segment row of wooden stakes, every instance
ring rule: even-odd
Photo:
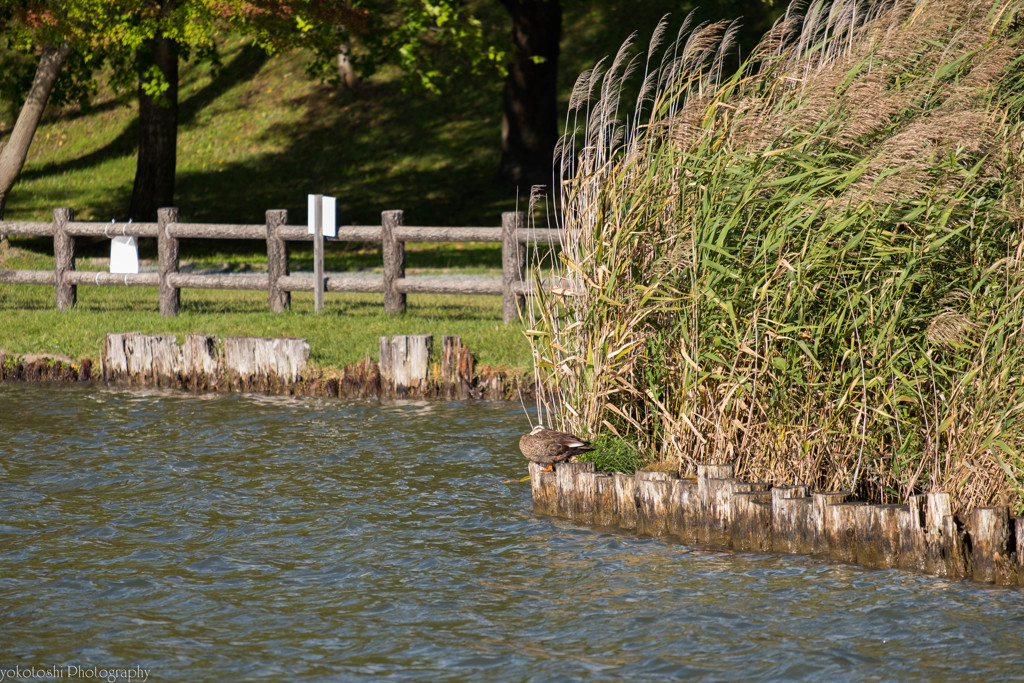
[[[109,384],[159,387],[192,391],[226,391],[353,398],[425,398],[506,400],[519,391],[531,390],[516,378],[494,369],[477,367],[473,354],[458,336],[443,336],[440,367],[430,367],[431,335],[402,335],[380,338],[380,363],[375,363],[368,357],[329,375],[308,365],[311,345],[303,338],[216,337],[212,335],[188,334],[180,346],[175,335],[153,335],[130,332],[106,334],[99,363],[86,359],[76,362],[69,357],[38,354],[23,356],[0,351],[0,381],[88,382],[100,380]]]
[[[535,513],[564,518],[586,525],[632,530],[641,535],[672,538],[694,547],[812,555],[871,568],[894,568],[945,577],[1008,585],[1024,585],[1024,517],[1011,518],[1007,507],[979,508],[966,515],[954,515],[946,492],[914,496],[908,505],[879,505],[853,501],[850,492],[810,492],[807,486],[778,486],[735,479],[732,464],[698,465],[696,478],[681,478],[673,472],[639,471],[635,475],[595,473],[593,463],[570,462],[558,465],[552,473],[530,462],[530,476]]]

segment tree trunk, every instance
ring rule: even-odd
[[[503,101],[501,176],[527,189],[534,184],[550,184],[552,180],[552,156],[558,138],[557,117],[557,78],[559,47],[562,25],[561,0],[502,0],[512,18],[512,34],[516,52],[505,83]]]
[[[53,87],[71,51],[69,44],[65,44],[58,47],[47,45],[43,49],[33,82],[7,143],[0,154],[0,220],[3,219],[6,200],[24,165],[30,145],[38,126]]]
[[[136,221],[156,221],[158,208],[173,206],[176,163],[176,144],[178,117],[178,46],[172,39],[159,35],[145,43],[138,57],[139,83],[138,97],[139,105],[139,137],[137,167],[129,212],[130,218]],[[147,72],[153,65],[159,70],[168,87],[161,93],[155,95],[147,94],[143,86],[149,79]]]

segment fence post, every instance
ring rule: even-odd
[[[282,289],[279,284],[279,278],[289,275],[289,247],[287,242],[280,237],[279,232],[280,227],[287,224],[288,215],[286,210],[267,210],[266,214],[267,238],[268,296],[270,313],[280,313],[290,309],[290,292]]]
[[[67,224],[73,220],[74,216],[73,208],[57,208],[53,210],[54,222],[54,264],[56,280],[55,292],[56,300],[56,306],[58,310],[68,310],[75,305],[77,298],[77,286],[67,281],[66,274],[75,270],[75,237],[67,233]]]
[[[404,258],[404,242],[396,240],[393,229],[404,224],[404,212],[400,210],[382,211],[382,236],[384,304],[385,313],[404,313],[406,309],[406,294],[397,292],[395,288],[395,281],[405,277]]]
[[[174,317],[180,312],[180,288],[173,287],[169,281],[170,275],[177,273],[179,268],[179,261],[180,244],[178,239],[169,235],[168,226],[173,223],[177,223],[179,212],[176,207],[158,208],[158,227],[157,242],[159,266],[159,304],[160,312],[163,317]]]
[[[524,212],[502,212],[502,255],[503,277],[502,295],[503,299],[503,320],[506,324],[519,318],[519,311],[524,305],[525,301],[524,296],[513,292],[513,286],[517,283],[523,281],[525,274],[525,246],[518,241],[517,229],[524,224]]]

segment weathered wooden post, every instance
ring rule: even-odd
[[[390,340],[385,336],[379,338],[381,394],[404,397],[410,394],[422,394],[426,386],[429,363],[429,355],[432,342],[432,335],[396,335]]]
[[[1020,516],[1013,520],[1015,529],[1017,568],[1017,581],[1018,585],[1024,585],[1024,516]]]
[[[617,521],[620,527],[624,529],[635,529],[637,525],[637,508],[634,495],[635,487],[635,477],[617,471],[614,475],[615,506]]]
[[[382,237],[384,304],[385,313],[404,313],[406,309],[406,294],[397,292],[395,281],[405,277],[404,256],[404,242],[397,240],[394,234],[395,228],[404,224],[404,212],[400,210],[382,211]]]
[[[829,556],[832,560],[851,564],[857,562],[857,521],[858,509],[867,503],[859,502],[844,502],[830,505],[825,508],[824,522]]]
[[[717,547],[730,547],[730,526],[732,506],[731,498],[734,486],[733,476],[735,467],[731,464],[698,464],[697,469],[698,475],[697,484],[701,518],[697,525],[697,543]]]
[[[769,491],[759,490],[735,491],[732,497],[731,528],[732,547],[737,550],[771,551],[773,546],[772,507],[772,495]]]
[[[68,310],[75,305],[77,298],[77,286],[68,281],[67,274],[75,270],[75,238],[67,232],[67,224],[73,220],[74,216],[73,208],[55,208],[53,212],[54,240],[54,264],[56,281],[55,288],[56,306],[58,310]]]
[[[442,353],[441,370],[442,392],[444,396],[464,399],[470,396],[475,362],[473,357],[467,346],[463,344],[460,337],[445,335],[442,339]]]
[[[856,531],[854,541],[856,545],[856,562],[862,566],[876,568],[892,568],[897,566],[900,553],[900,530],[904,519],[910,515],[909,507],[904,505],[880,504],[862,505],[856,509]]]
[[[557,511],[559,515],[565,518],[586,523],[592,522],[593,516],[593,475],[595,467],[593,462],[564,462],[555,466],[557,493]]]
[[[322,313],[324,301],[324,256],[323,235],[324,231],[323,202],[324,198],[322,194],[316,194],[314,198],[314,276],[314,313]]]
[[[528,466],[531,479],[531,487],[535,513],[553,516],[558,514],[557,497],[557,483],[555,471],[548,471],[536,463],[530,462]]]
[[[812,502],[806,485],[797,485],[793,486],[778,486],[771,489],[773,550],[786,553],[803,554],[810,553],[812,544],[809,532],[809,515]]]
[[[503,321],[507,324],[519,318],[519,311],[523,306],[525,301],[523,295],[514,293],[513,288],[515,284],[523,281],[525,274],[525,246],[518,241],[518,229],[524,222],[524,212],[503,212],[502,217],[502,255],[503,277],[502,293],[503,301]]]
[[[669,508],[670,504],[670,498],[673,488],[673,480],[678,480],[678,475],[674,472],[640,470],[635,474],[634,493],[637,516],[637,533],[642,535],[661,536],[668,534],[670,524]]]
[[[968,521],[968,531],[971,542],[970,555],[973,580],[983,582],[1008,583],[1013,571],[1009,556],[1011,551],[1011,526],[1009,512],[1007,506],[975,508]]]
[[[178,221],[179,210],[174,207],[158,208],[158,230],[157,239],[159,266],[159,307],[162,317],[172,317],[178,315],[180,308],[180,289],[172,286],[169,281],[171,275],[178,272],[180,245],[179,240],[169,234],[168,227]]]
[[[289,247],[287,242],[280,237],[280,227],[287,224],[288,215],[286,210],[266,210],[267,242],[268,294],[269,311],[273,313],[280,313],[289,309],[291,293],[280,287],[279,278],[289,275]]]
[[[616,523],[614,478],[609,473],[594,473],[594,524],[603,527],[611,527]]]
[[[849,501],[852,497],[852,492],[846,491],[838,492],[813,492],[812,497],[812,503],[808,515],[808,525],[811,536],[811,554],[827,554],[829,550],[828,540],[826,536],[826,526],[825,519],[827,506]]]
[[[669,502],[669,533],[677,536],[681,542],[692,545],[696,544],[698,535],[698,526],[704,522],[700,511],[698,485],[696,479],[678,479],[673,481]]]

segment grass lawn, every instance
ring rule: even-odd
[[[314,314],[312,292],[293,292],[291,311],[273,315],[268,312],[266,292],[182,289],[182,314],[171,319],[159,316],[157,288],[79,286],[77,304],[70,312],[56,311],[52,286],[0,285],[0,348],[13,353],[58,353],[77,359],[84,357],[99,359],[105,333],[136,331],[151,334],[175,334],[181,342],[189,332],[222,336],[292,336],[306,338],[311,344],[311,363],[323,368],[338,368],[363,359],[368,352],[377,361],[378,337],[400,334],[433,334],[438,357],[442,335],[459,334],[482,364],[516,371],[530,366],[530,352],[520,324],[501,323],[501,297],[409,294],[407,313],[396,316],[384,315],[381,294],[326,293],[323,314]],[[7,268],[50,269],[53,259],[15,248],[0,253],[0,260]],[[96,267],[86,258],[78,267],[81,271]]]
[[[404,209],[406,225],[499,226],[502,211],[525,210],[526,198],[496,178],[501,149],[501,79],[452,84],[440,98],[405,89],[399,73],[386,69],[347,92],[307,79],[303,55],[285,54],[270,58],[232,38],[221,47],[222,70],[213,73],[208,65],[184,63],[181,70],[176,196],[182,222],[263,223],[266,209],[288,209],[290,224],[304,224],[308,192],[337,196],[339,224],[379,224],[381,210]],[[326,294],[324,315],[312,314],[312,294],[294,293],[292,312],[270,316],[264,292],[182,291],[182,315],[166,321],[159,316],[156,290],[79,286],[77,308],[58,314],[50,287],[0,285],[0,348],[15,353],[44,352],[97,358],[106,332],[187,333],[305,337],[312,344],[312,362],[333,368],[376,354],[378,336],[408,333],[432,333],[439,348],[441,334],[459,334],[483,364],[518,369],[530,367],[530,351],[520,325],[502,325],[500,298],[410,295],[407,315],[384,317],[380,295]],[[50,220],[54,207],[71,206],[79,220],[124,220],[135,172],[137,135],[136,104],[132,94],[120,95],[102,87],[88,108],[49,109],[32,145],[24,171],[7,201],[7,220]],[[561,93],[565,100],[578,73],[609,52],[633,29],[650,30],[664,9],[653,6],[646,10],[580,7],[567,14]],[[406,274],[501,275],[499,244],[407,244]],[[186,240],[182,242],[181,262],[229,271],[265,271],[264,242]],[[0,268],[52,269],[52,239],[14,238],[11,248],[0,254]],[[326,271],[380,271],[380,245],[328,245]],[[104,242],[80,245],[77,269],[104,269],[110,246]],[[310,243],[292,243],[292,272],[313,269]],[[0,106],[0,139],[8,135],[16,107]],[[156,259],[153,240],[142,240],[140,257]]]

